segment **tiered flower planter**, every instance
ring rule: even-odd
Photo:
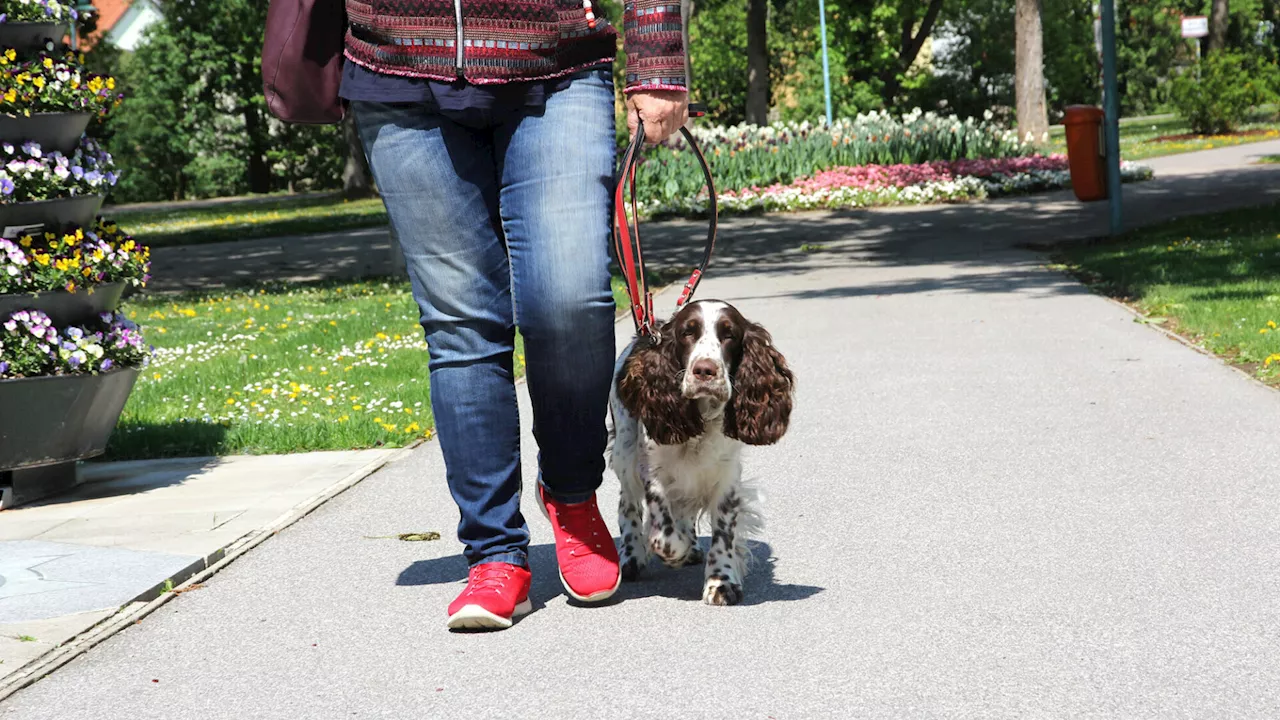
[[[7,22],[0,24],[0,48],[12,48],[19,53],[27,53],[44,48],[50,43],[61,44],[64,38],[69,34],[70,28],[69,23],[46,22]]]
[[[94,286],[92,293],[82,289],[75,292],[55,291],[24,293],[0,294],[0,318],[6,317],[13,312],[25,309],[39,310],[50,317],[56,327],[62,327],[83,324],[104,313],[115,311],[125,288],[123,281]]]
[[[15,470],[65,463],[102,454],[138,376],[137,368],[125,368],[94,375],[75,375],[28,378],[0,381],[0,407],[7,408],[0,416],[0,468]],[[24,488],[23,497],[41,494]]]
[[[25,503],[66,489],[75,482],[75,462],[102,454],[140,372],[136,367],[110,366],[104,361],[94,365],[62,363],[49,372],[30,370],[0,379],[0,485],[12,485],[12,498]],[[0,166],[13,180],[0,182],[6,201],[21,197],[21,177],[33,178],[43,200],[0,203],[0,236],[9,241],[11,250],[23,242],[18,261],[29,271],[49,270],[53,252],[41,242],[70,233],[91,231],[105,197],[96,188],[110,185],[95,178],[91,194],[84,193],[92,162],[81,168],[74,156],[94,112],[77,107],[69,112],[34,112],[47,107],[39,96],[31,108],[11,99],[0,119],[0,137],[8,157],[0,158]],[[115,312],[127,283],[102,275],[91,275],[86,252],[84,277],[71,270],[64,289],[0,293],[0,342],[9,337],[11,354],[24,341],[3,334],[3,324],[18,311],[37,311],[48,317],[59,334],[67,328],[96,327],[103,313]],[[69,28],[66,23],[0,23],[0,53],[13,48],[10,63],[26,62],[61,45]],[[67,339],[62,335],[40,347],[52,347],[48,368]],[[0,287],[38,287],[36,279],[25,285],[11,283]],[[43,249],[41,268],[30,259]],[[66,163],[54,166],[57,152]],[[76,263],[82,257],[76,244]]]
[[[47,151],[56,151],[69,156],[75,149],[93,116],[92,112],[57,112],[55,113],[40,113],[29,116],[0,115],[0,138],[20,138],[38,144]]]
[[[0,237],[15,237],[23,234],[40,232],[66,226],[85,227],[91,226],[104,201],[104,196],[100,195],[62,198],[49,200],[0,205]]]

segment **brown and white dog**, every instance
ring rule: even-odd
[[[795,380],[782,354],[774,347],[769,333],[760,325],[747,321],[734,306],[718,301],[698,301],[685,306],[661,328],[657,339],[639,336],[619,359],[611,401],[611,464],[621,483],[619,522],[622,538],[620,558],[624,580],[635,580],[648,563],[650,551],[672,568],[704,562],[697,541],[698,523],[705,514],[713,536],[705,558],[704,602],[718,606],[741,602],[748,555],[747,539],[762,527],[754,493],[742,481],[741,451],[744,445],[768,445],[777,442],[788,429]]]

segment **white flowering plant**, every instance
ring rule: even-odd
[[[17,147],[8,142],[0,143],[0,196],[0,205],[21,202],[46,200],[69,197],[104,194],[118,182],[113,158],[96,140],[86,137],[70,157],[57,152],[45,153],[39,145],[31,142]]]
[[[73,5],[55,0],[5,0],[3,10],[0,14],[0,23],[31,22],[42,23],[46,22],[59,23],[77,20],[79,16]]]
[[[0,379],[6,379],[55,375],[95,374],[125,367],[139,367],[144,366],[152,350],[145,343],[136,325],[122,315],[114,313],[104,313],[89,325],[56,328],[48,316],[38,310],[20,310],[0,319]]]

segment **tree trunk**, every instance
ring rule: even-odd
[[[896,104],[896,97],[901,89],[902,78],[908,72],[918,56],[938,19],[944,0],[930,0],[923,16],[917,25],[914,14],[914,4],[910,13],[902,19],[898,52],[898,61],[896,65],[887,69],[881,76],[884,85],[883,96],[887,104],[892,105]]]
[[[1210,34],[1208,40],[1208,51],[1211,53],[1225,48],[1227,32],[1229,21],[1229,5],[1228,0],[1213,0],[1210,21]]]
[[[1021,139],[1039,143],[1044,141],[1048,131],[1048,123],[1044,79],[1043,36],[1041,14],[1041,0],[1016,0],[1015,21],[1016,43],[1016,61],[1015,84],[1018,133]]]
[[[767,45],[767,0],[748,0],[747,35],[747,54],[748,86],[746,116],[747,123],[758,125],[768,125],[769,95],[769,59]]]
[[[344,196],[351,198],[367,197],[372,194],[372,180],[364,149],[354,125],[354,119],[349,114],[343,122],[343,129],[347,150],[347,156],[342,176]]]
[[[1270,42],[1266,48],[1266,54],[1274,63],[1277,59],[1277,55],[1280,48],[1280,4],[1277,0],[1266,0],[1263,4],[1263,19],[1270,24],[1271,31]]]
[[[271,168],[266,158],[265,126],[256,106],[246,103],[243,114],[246,134],[248,138],[248,179],[250,191],[254,193],[269,193],[272,189],[272,177]]]

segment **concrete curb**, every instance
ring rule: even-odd
[[[208,579],[269,538],[300,520],[325,503],[354,486],[386,465],[407,456],[427,441],[419,440],[388,457],[372,461],[299,504],[266,526],[244,536],[192,564],[164,582],[146,590],[111,616],[20,669],[0,683],[0,701],[48,675],[131,624],[136,623],[185,591]]]

